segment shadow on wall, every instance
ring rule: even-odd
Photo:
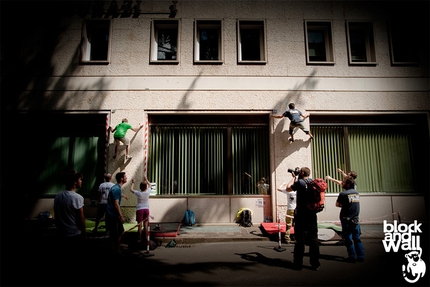
[[[54,56],[58,56],[58,49],[64,49],[68,37],[66,33],[71,25],[75,25],[78,20],[73,16],[77,6],[75,2],[51,1],[2,1],[1,6],[2,23],[12,23],[6,28],[2,25],[2,56],[1,60],[2,78],[2,125],[1,132],[3,139],[10,139],[2,142],[1,151],[3,157],[9,154],[11,160],[2,163],[3,167],[1,178],[2,189],[11,191],[2,194],[2,211],[14,213],[16,218],[26,217],[36,200],[45,196],[45,190],[41,190],[36,184],[44,172],[40,161],[49,159],[57,167],[66,167],[70,162],[70,156],[63,157],[46,148],[52,136],[63,137],[70,137],[69,128],[57,115],[64,115],[63,111],[68,110],[71,105],[79,107],[86,90],[95,91],[106,84],[104,78],[94,85],[82,88],[79,92],[67,93],[68,75],[72,75],[79,69],[79,44],[72,48],[72,53],[67,68],[60,73],[54,65]],[[99,110],[105,98],[96,96],[91,102],[91,110]],[[73,124],[76,129],[91,126],[91,122]],[[55,83],[50,82],[53,76],[63,79]],[[52,182],[57,181],[57,176],[45,179]],[[14,25],[18,20],[20,25]],[[102,180],[103,171],[99,177]],[[22,115],[31,115],[27,117]]]

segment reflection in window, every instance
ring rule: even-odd
[[[317,22],[305,21],[306,28],[307,52],[307,59],[308,63],[333,63],[334,61],[332,39],[331,22]]]
[[[173,29],[159,29],[158,32],[158,37],[157,60],[176,60],[177,50],[177,30]]]
[[[154,62],[160,61],[161,62],[178,62],[179,58],[179,53],[178,49],[179,37],[178,30],[179,32],[179,22],[176,20],[154,20],[152,27],[151,55],[151,61]]]
[[[222,61],[222,46],[221,25],[221,21],[217,20],[212,21],[210,20],[197,20],[195,23],[196,38],[195,41],[195,62],[203,61],[208,62],[216,62],[218,63]]]

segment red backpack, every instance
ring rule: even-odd
[[[325,180],[321,178],[311,179],[309,178],[305,180],[305,181],[307,185],[307,202],[306,209],[313,211],[317,213],[322,211],[324,208],[325,196],[325,192],[328,186]]]

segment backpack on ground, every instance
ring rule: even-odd
[[[242,212],[241,216],[241,220],[240,225],[245,227],[249,227],[253,226],[252,219],[252,214],[251,210],[247,209],[243,209]]]
[[[322,211],[324,208],[325,196],[325,192],[328,186],[325,180],[321,178],[311,179],[309,178],[305,180],[305,181],[307,185],[307,200],[306,209],[309,210],[313,211],[317,213]]]
[[[187,210],[185,213],[183,220],[183,224],[186,226],[191,226],[195,224],[196,223],[194,213],[192,210]]]

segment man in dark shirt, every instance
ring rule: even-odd
[[[359,222],[360,205],[359,198],[359,193],[354,188],[354,178],[351,176],[346,176],[341,183],[344,190],[339,195],[336,202],[336,206],[341,208],[340,215],[340,219],[342,227],[342,234],[348,254],[346,261],[349,262],[364,261],[364,249],[360,238],[361,230]]]
[[[290,102],[289,106],[289,110],[285,111],[282,115],[278,116],[271,115],[273,116],[270,117],[277,118],[281,118],[286,117],[290,119],[289,132],[290,136],[289,140],[294,143],[294,135],[296,128],[300,128],[302,130],[308,135],[309,135],[309,139],[310,141],[313,137],[309,130],[303,125],[303,121],[304,119],[309,117],[311,115],[308,113],[303,113],[299,110],[295,109],[295,104]]]
[[[296,191],[296,195],[297,201],[294,218],[294,233],[296,241],[293,258],[294,264],[294,268],[301,271],[303,264],[303,260],[305,248],[305,241],[309,246],[310,264],[314,270],[318,270],[320,266],[319,257],[320,254],[319,249],[318,235],[317,216],[316,212],[306,208],[307,202],[307,185],[305,180],[309,178],[310,173],[310,169],[306,167],[302,167],[298,176],[294,173],[291,173],[293,177],[287,185],[286,190],[287,192]]]

